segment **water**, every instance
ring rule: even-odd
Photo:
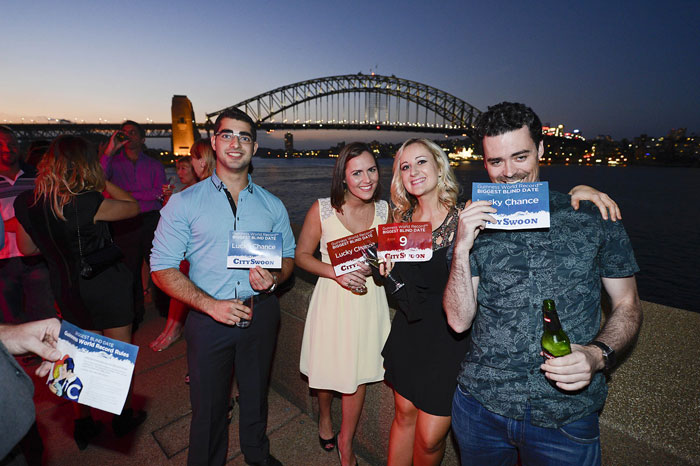
[[[621,206],[624,224],[629,235],[641,270],[637,276],[640,297],[645,300],[700,313],[700,190],[697,183],[700,178],[700,168],[650,167],[598,167],[553,165],[541,167],[541,180],[550,182],[550,188],[564,192],[578,184],[589,184],[607,193]],[[317,198],[329,196],[334,160],[284,159],[255,159],[254,180],[280,198],[286,204],[292,223],[302,224],[307,210]],[[488,182],[485,171],[480,163],[463,163],[454,171],[468,196],[473,181]],[[392,160],[380,160],[382,198],[388,200]]]

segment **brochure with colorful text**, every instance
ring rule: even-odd
[[[139,347],[78,328],[66,321],[62,321],[57,348],[64,356],[55,362],[47,380],[47,384],[51,392],[63,398],[115,414],[121,414],[129,389]]]

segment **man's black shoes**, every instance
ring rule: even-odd
[[[246,464],[253,466],[283,466],[283,464],[272,455],[270,454],[266,460],[262,462],[248,463],[250,462],[246,461]]]

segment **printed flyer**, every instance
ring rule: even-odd
[[[418,262],[429,261],[432,257],[432,237],[431,224],[428,222],[407,222],[382,225],[379,226],[378,253],[380,259],[390,258],[393,262]]]
[[[241,231],[233,230],[230,235],[229,250],[227,257],[227,268],[253,268],[256,266],[269,269],[277,269],[281,268],[282,260],[282,234],[278,232],[261,232]]]
[[[375,228],[344,237],[327,243],[328,254],[336,276],[344,275],[355,270],[359,269],[359,264],[365,261],[363,257],[362,250],[368,248],[377,243],[377,236]]]
[[[80,329],[66,321],[62,321],[57,348],[64,356],[55,362],[47,380],[47,384],[51,392],[63,398],[115,414],[121,414],[131,382],[135,363],[139,347]]]
[[[497,224],[487,223],[485,228],[492,229],[512,230],[550,228],[549,193],[547,181],[527,183],[504,184],[500,183],[472,183],[472,201],[486,200],[491,202],[492,206],[497,209],[496,213],[491,215],[497,220]]]

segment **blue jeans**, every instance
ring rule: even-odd
[[[458,385],[453,398],[452,417],[452,429],[459,445],[462,466],[468,465],[515,466],[519,454],[523,466],[533,465],[556,466],[569,465],[576,466],[601,464],[601,456],[598,414],[594,413],[558,428],[545,428],[536,426],[530,423],[529,407],[523,420],[512,419],[490,412]]]

